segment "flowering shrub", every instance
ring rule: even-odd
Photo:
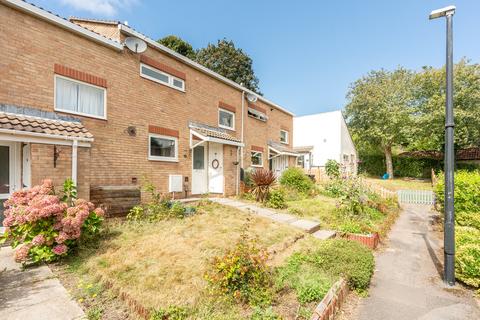
[[[6,209],[3,224],[6,229],[5,233],[1,238],[2,242],[10,239],[13,248],[19,247],[15,253],[15,261],[25,263],[30,259],[32,262],[47,261],[52,261],[61,256],[66,256],[79,241],[81,237],[93,237],[99,233],[104,213],[102,209],[94,207],[92,203],[82,199],[76,199],[76,189],[71,179],[65,182],[62,196],[56,195],[51,180],[44,180],[42,184],[28,189],[24,189],[14,192],[10,198],[4,203]]]
[[[268,255],[266,250],[262,249],[257,246],[256,241],[248,236],[248,222],[234,248],[226,252],[224,255],[215,257],[212,262],[211,270],[205,276],[213,292],[233,299],[238,302],[249,303],[253,305],[257,305],[268,304],[271,296],[269,289],[272,283],[272,276],[271,271],[267,264]]]

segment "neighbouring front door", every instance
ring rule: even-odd
[[[206,155],[207,157],[206,145],[200,145],[193,148],[193,157],[192,180],[192,194],[204,194],[208,192],[207,176]]]
[[[211,193],[224,193],[224,184],[223,161],[223,144],[209,142],[209,152],[208,162],[209,160],[208,169],[208,191]]]
[[[3,227],[4,213],[3,215],[5,209],[3,205],[5,201],[10,195],[13,190],[14,179],[13,174],[13,168],[14,164],[13,157],[13,144],[4,142],[0,142],[0,227]]]
[[[288,157],[285,155],[279,155],[281,156],[277,156],[271,159],[271,170],[279,177],[283,172],[285,170],[288,168]]]

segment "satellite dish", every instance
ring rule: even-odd
[[[147,46],[146,42],[138,38],[134,37],[126,37],[124,43],[126,47],[130,50],[135,53],[142,53],[146,51],[147,47]]]
[[[252,103],[255,103],[257,100],[258,99],[256,95],[249,93],[247,95],[247,100]]]

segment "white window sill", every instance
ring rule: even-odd
[[[151,161],[168,162],[177,163],[179,162],[178,158],[170,158],[154,157],[150,157],[152,156],[148,157],[148,160]]]
[[[235,131],[235,128],[224,126],[219,124],[219,128],[221,128],[232,131]]]
[[[289,143],[288,142],[284,142],[280,141],[281,145],[282,144],[288,145]]]
[[[85,117],[102,120],[107,120],[107,118],[106,117],[98,116],[93,115],[84,113],[67,110],[58,108],[54,108],[54,111],[57,111],[63,113],[71,114]]]
[[[263,165],[253,165],[253,164],[250,166],[258,168],[263,168]]]

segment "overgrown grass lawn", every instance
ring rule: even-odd
[[[379,185],[387,189],[394,191],[409,189],[414,190],[433,190],[433,188],[430,180],[412,179],[406,179],[400,178],[385,180],[378,178],[369,177],[364,179],[367,181]]]
[[[209,298],[206,282],[204,276],[212,258],[223,253],[234,245],[246,223],[247,219],[251,219],[249,233],[258,238],[258,244],[267,248],[293,239],[301,231],[268,220],[243,213],[236,209],[214,204],[203,205],[199,213],[184,219],[175,219],[151,223],[110,222],[108,234],[95,248],[82,249],[77,257],[68,261],[71,270],[79,275],[84,274],[110,281],[116,287],[127,293],[149,309],[166,308],[171,305],[186,307],[197,317],[203,319],[217,318],[224,319],[241,318],[239,306],[224,304]]]

